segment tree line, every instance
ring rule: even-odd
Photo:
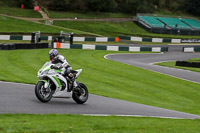
[[[18,6],[22,4],[24,4],[26,9],[27,8],[33,8],[35,1],[37,1],[38,4],[43,6],[50,10],[59,11],[65,11],[84,12],[120,12],[132,14],[141,13],[154,13],[155,11],[159,11],[160,9],[164,9],[176,12],[177,11],[182,11],[190,13],[194,15],[199,15],[200,13],[200,0],[17,0],[0,0],[1,1],[3,1],[3,3],[7,3],[13,6]]]

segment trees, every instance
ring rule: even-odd
[[[85,0],[70,0],[70,3],[69,1],[68,6],[70,6],[70,10],[78,12],[85,12],[87,10],[87,6]]]
[[[140,13],[151,13],[155,10],[154,1],[157,1],[155,0],[150,0],[152,1],[146,0],[117,0],[115,1],[119,4],[118,5],[117,9],[121,12],[130,13],[135,13],[133,14]]]
[[[50,0],[49,4],[47,5],[50,10],[59,11],[65,11],[69,10],[69,6],[68,5],[70,2],[70,0]]]
[[[162,8],[160,9],[164,8],[172,11],[183,10],[184,10],[184,6],[185,0],[157,0],[157,1],[159,8]]]
[[[27,9],[33,8],[33,0],[0,0],[0,5],[5,6],[14,7],[18,6],[16,7],[20,7],[22,3],[23,5],[24,3],[24,8],[29,8]]]
[[[190,13],[195,15],[199,15],[200,13],[200,1],[198,0],[185,0],[185,5],[184,5],[186,9],[186,11]]]
[[[21,6],[19,5],[24,4],[24,8],[30,9],[33,8],[34,4],[33,6],[33,0],[18,0],[17,3],[18,6]]]
[[[120,12],[133,14],[140,13],[153,13],[155,10],[164,9],[172,11],[186,11],[195,15],[199,15],[200,13],[200,0],[37,0],[39,4],[49,9],[49,10],[60,11],[67,11],[84,12],[86,11],[91,12],[89,11],[96,12]],[[25,8],[33,8],[33,1],[35,0],[0,0],[0,4],[5,4],[11,6],[18,6],[22,4],[24,4]]]
[[[114,11],[117,6],[117,4],[115,0],[102,0],[104,1],[100,0],[87,0],[86,4],[88,8],[88,10],[99,12],[101,11],[103,12]]]

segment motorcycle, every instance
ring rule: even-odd
[[[55,69],[59,64],[56,65],[51,63],[52,62],[46,62],[38,72],[37,77],[40,79],[37,83],[35,87],[35,94],[38,99],[42,102],[48,102],[53,98],[70,98],[72,97],[75,102],[79,104],[82,104],[86,102],[88,98],[89,95],[87,87],[83,83],[79,82],[75,82],[77,83],[77,85],[76,89],[73,89],[73,81],[69,77],[65,77],[61,74],[61,70],[59,69]],[[73,71],[74,79],[75,81],[82,71],[82,69],[78,69],[78,70]]]

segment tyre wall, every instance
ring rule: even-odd
[[[176,61],[176,66],[192,67],[199,68],[200,68],[200,62],[195,62],[181,61]]]
[[[0,44],[0,50],[8,50],[23,49],[37,49],[48,48],[48,43],[19,43],[15,44]]]

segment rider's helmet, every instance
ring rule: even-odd
[[[54,58],[58,55],[58,51],[55,49],[53,49],[49,51],[49,57],[52,62]]]

